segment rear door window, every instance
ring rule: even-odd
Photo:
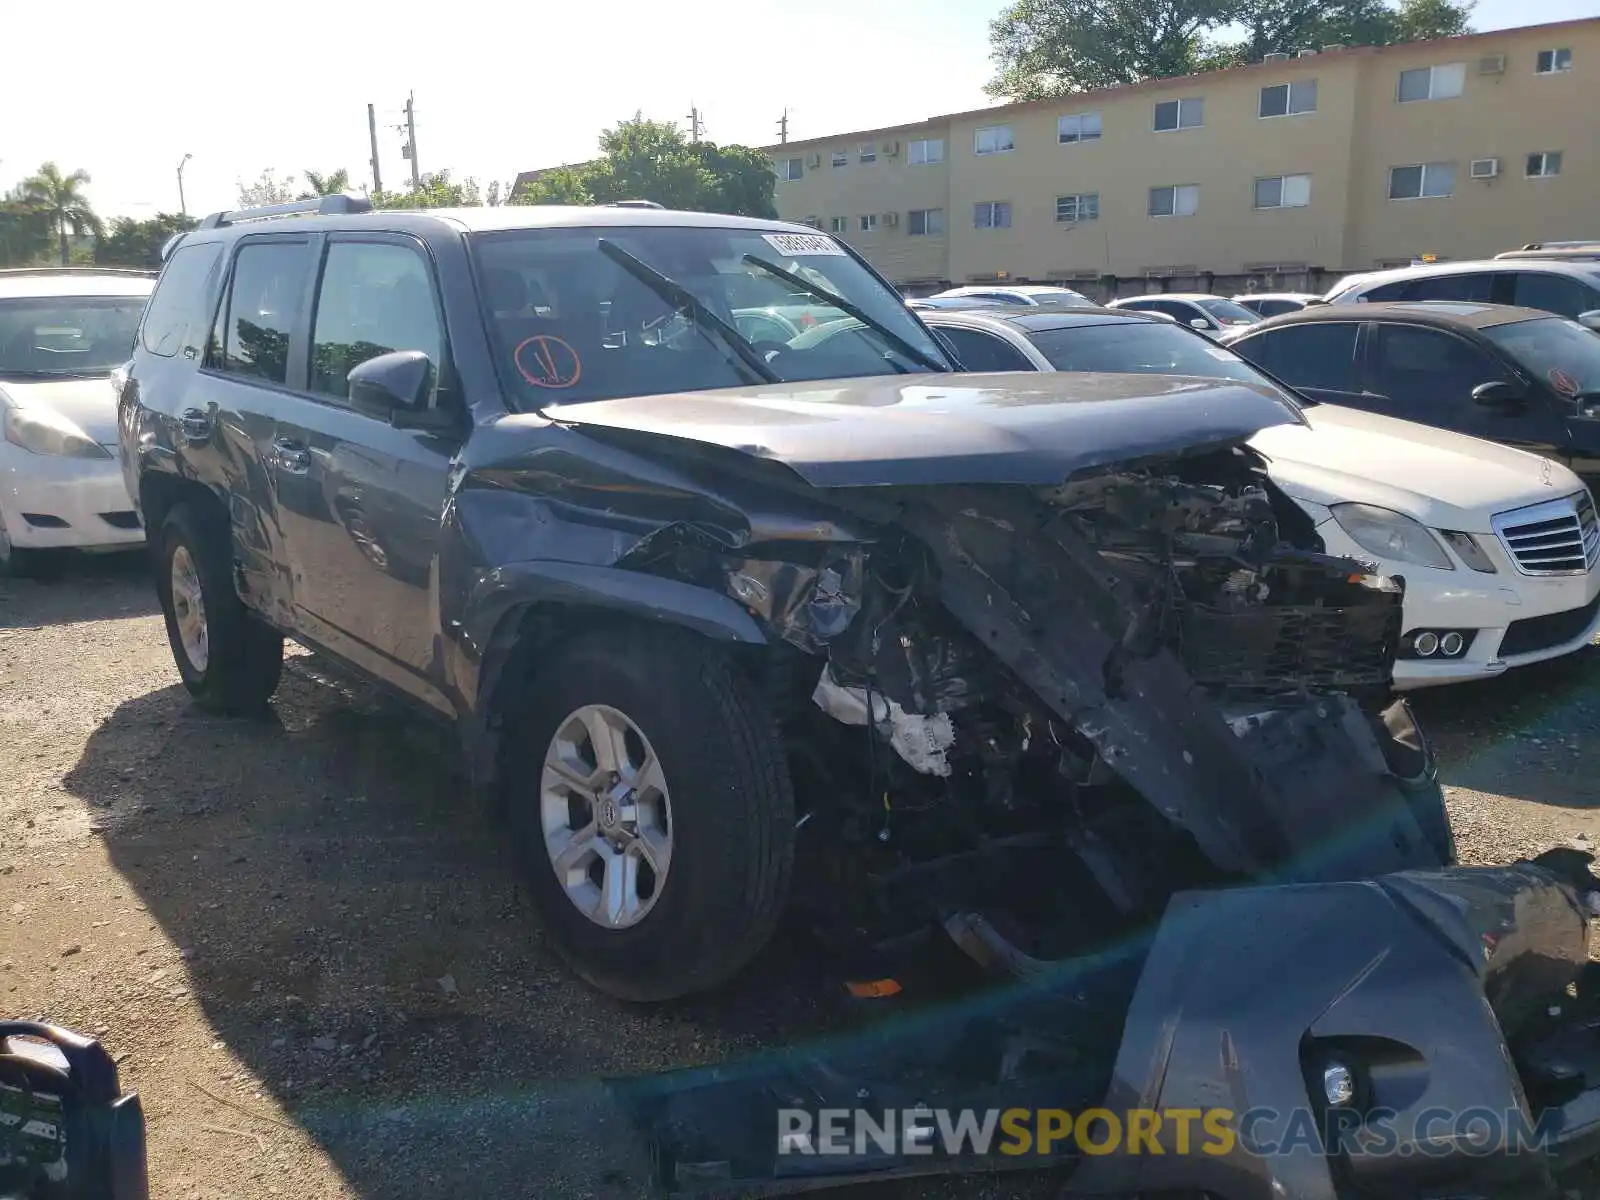
[[[1273,330],[1257,338],[1248,338],[1234,345],[1233,349],[1290,385],[1299,388],[1347,392],[1359,391],[1356,376],[1356,348],[1359,322],[1325,321],[1301,324]]]
[[[173,357],[181,351],[193,359],[199,352],[211,314],[205,304],[212,276],[221,259],[222,244],[213,242],[179,247],[169,258],[145,312],[141,327],[141,342],[149,353],[163,357]]]
[[[960,327],[943,326],[938,329],[955,349],[964,370],[975,372],[1022,371],[1036,369],[1023,353],[1000,338],[988,333]]]
[[[289,357],[292,336],[301,319],[311,265],[310,245],[306,240],[245,241],[235,256],[227,302],[222,314],[220,337],[212,349],[212,365],[226,373],[281,386],[289,382]]]

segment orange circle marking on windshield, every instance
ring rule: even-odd
[[[1579,382],[1571,375],[1559,368],[1551,367],[1546,374],[1552,386],[1558,393],[1570,397],[1578,395],[1580,388]]]
[[[528,383],[536,387],[562,389],[574,386],[581,377],[581,361],[576,350],[561,338],[551,335],[535,335],[526,339],[517,346],[514,352],[514,362],[519,372]]]

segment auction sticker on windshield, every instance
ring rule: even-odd
[[[846,256],[846,251],[831,237],[820,234],[763,234],[763,239],[779,253],[791,257],[818,255]]]

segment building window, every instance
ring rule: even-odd
[[[1074,195],[1058,196],[1056,203],[1056,222],[1077,222],[1097,219],[1099,215],[1099,193],[1086,193]]]
[[[795,181],[801,179],[804,173],[803,159],[798,157],[779,160],[776,164],[776,173],[779,180],[786,181]]]
[[[974,147],[976,155],[984,155],[1008,152],[1014,149],[1014,144],[1011,127],[1007,125],[978,128],[975,133]]]
[[[1311,189],[1311,177],[1308,173],[1282,176],[1259,178],[1255,181],[1254,207],[1258,209],[1301,207],[1309,205]]]
[[[943,162],[945,157],[945,141],[941,138],[911,140],[908,150],[908,160],[911,165],[923,165]]]
[[[944,234],[946,230],[944,210],[940,209],[931,209],[927,210],[911,210],[908,214],[908,235],[913,236],[932,236]]]
[[[1552,74],[1565,72],[1571,70],[1572,58],[1572,52],[1570,47],[1539,51],[1537,56],[1536,73],[1541,74]]]
[[[1011,227],[1011,204],[1007,202],[984,202],[974,205],[974,229],[995,229]]]
[[[822,221],[820,217],[814,216],[808,216],[802,223],[812,228],[820,231],[822,227]]]
[[[863,143],[858,148],[858,161],[861,163],[868,163],[875,162],[877,156],[875,143]]]
[[[1188,98],[1177,100],[1158,102],[1154,109],[1154,131],[1171,131],[1199,127],[1203,125],[1203,98]]]
[[[831,155],[831,166],[836,168],[848,165],[849,159],[848,152],[843,150],[834,150]]]
[[[1265,118],[1316,112],[1317,106],[1317,81],[1313,79],[1264,87],[1259,90],[1258,117]]]
[[[1525,175],[1530,178],[1555,176],[1561,174],[1562,154],[1559,150],[1530,153],[1527,157]]]
[[[1063,116],[1058,119],[1058,144],[1068,144],[1100,140],[1102,133],[1102,115],[1100,111],[1090,111]]]
[[[867,214],[859,216],[859,228],[861,232],[867,233],[876,231],[878,224],[878,214]]]
[[[1453,163],[1442,162],[1393,167],[1390,171],[1389,198],[1393,200],[1448,197],[1453,194],[1455,167]]]
[[[1463,62],[1402,71],[1399,76],[1397,91],[1397,101],[1402,102],[1445,99],[1459,97],[1463,91],[1466,67]]]
[[[846,232],[848,227],[847,218],[838,216],[830,218],[830,232],[837,234],[842,234]]]
[[[1151,188],[1149,192],[1148,212],[1151,217],[1191,216],[1198,212],[1199,186],[1190,184]]]

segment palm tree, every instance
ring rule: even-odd
[[[55,162],[45,162],[36,174],[21,183],[19,193],[24,202],[34,205],[44,212],[58,237],[61,265],[66,266],[69,260],[69,232],[78,237],[90,232],[99,237],[102,232],[102,224],[81,188],[92,180],[83,169],[64,177]]]
[[[341,168],[325,175],[307,169],[303,173],[312,192],[306,199],[346,192],[349,188],[349,174],[347,169]]]

